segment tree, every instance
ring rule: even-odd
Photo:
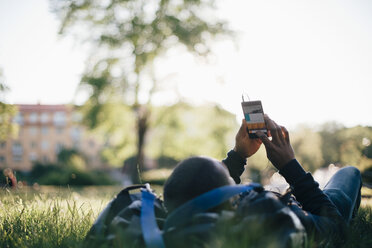
[[[368,151],[370,148],[372,137],[372,127],[357,126],[348,128],[332,123],[325,123],[319,133],[322,139],[322,152],[325,165],[327,165],[331,163],[343,165],[352,165],[356,166],[361,170],[369,167],[372,165],[372,161],[369,156]]]
[[[321,137],[319,133],[310,127],[305,125],[299,125],[296,129],[291,136],[291,143],[295,152],[297,158],[305,169],[312,172],[324,165],[323,159]]]
[[[3,141],[7,139],[7,137],[15,131],[15,127],[12,123],[12,119],[16,112],[16,108],[12,105],[8,104],[5,103],[5,98],[3,94],[6,94],[4,93],[10,89],[5,85],[3,73],[1,67],[0,70],[0,141]]]
[[[215,105],[209,104],[194,107],[184,102],[180,102],[169,107],[165,106],[156,108],[152,111],[157,118],[152,118],[152,126],[156,126],[156,129],[152,129],[149,133],[149,141],[146,147],[146,153],[153,157],[167,157],[179,161],[189,156],[202,155],[207,155],[219,159],[223,159],[226,155],[226,151],[234,145],[234,138],[239,126],[233,114]]]
[[[340,156],[341,164],[346,165],[352,165],[356,166],[361,170],[368,168],[372,165],[372,161],[365,152],[369,145],[372,138],[372,127],[356,126],[350,128],[346,128],[340,131],[340,135],[339,135],[342,139],[342,143],[340,147]]]
[[[333,122],[329,122],[324,124],[323,124],[320,129],[319,133],[321,137],[321,146],[323,161],[324,161],[322,165],[327,166],[332,163],[333,164],[339,164],[341,161],[340,153],[340,149],[342,141],[342,139],[340,136],[340,130],[345,129],[343,128],[345,127],[338,123]]]
[[[214,20],[211,14],[214,6],[213,0],[182,0],[178,1],[162,0],[157,1],[141,0],[110,0],[106,1],[92,0],[51,0],[55,12],[61,20],[61,26],[60,33],[74,33],[84,40],[88,41],[94,46],[94,52],[88,64],[80,85],[88,89],[90,96],[86,104],[85,121],[91,128],[98,128],[102,122],[108,124],[105,111],[109,106],[122,105],[129,106],[130,111],[134,114],[137,140],[137,164],[141,172],[144,161],[144,146],[146,134],[149,128],[153,93],[158,89],[160,80],[156,74],[156,65],[155,61],[171,47],[182,45],[194,54],[203,56],[208,54],[210,50],[210,42],[214,36],[228,33],[225,22]],[[107,131],[112,131],[117,128],[114,121],[107,126]],[[131,176],[135,183],[139,181],[138,173]]]

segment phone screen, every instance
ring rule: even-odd
[[[250,101],[248,102],[242,102],[242,106],[245,119],[247,123],[249,136],[252,138],[258,138],[256,134],[257,131],[259,130],[263,131],[267,136],[267,130],[264,119],[264,115],[263,108],[261,102],[262,101]]]

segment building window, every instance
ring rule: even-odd
[[[37,112],[31,112],[29,116],[29,121],[32,123],[36,123],[38,120],[38,116]]]
[[[42,123],[47,123],[49,119],[49,117],[48,113],[45,112],[41,114],[40,119]]]
[[[72,115],[72,120],[77,123],[80,123],[82,120],[82,114],[78,112],[74,112]]]
[[[0,163],[5,163],[6,159],[5,160],[5,156],[0,155]]]
[[[43,142],[42,140],[41,146],[42,150],[48,150],[49,146],[48,142],[44,140]]]
[[[43,163],[48,163],[49,161],[49,160],[48,156],[44,155],[42,158]]]
[[[37,135],[37,131],[38,131],[37,127],[30,127],[29,130],[29,134],[33,136]]]
[[[63,134],[64,130],[64,128],[62,127],[57,127],[56,132],[57,130],[57,134]]]
[[[29,159],[32,163],[33,162],[37,160],[37,154],[33,152],[32,151],[29,155]]]
[[[4,141],[0,143],[0,149],[2,149],[6,148],[6,142]]]
[[[81,132],[81,130],[77,127],[72,127],[71,132],[71,138],[75,141],[76,141],[80,140]]]
[[[14,122],[20,125],[23,125],[24,120],[23,116],[19,111],[15,116],[13,120]]]
[[[19,138],[24,136],[25,130],[24,128],[19,128],[18,130],[18,134],[19,135],[15,136]]]
[[[41,128],[41,132],[43,135],[47,135],[48,133],[48,127],[44,126]]]
[[[56,144],[56,149],[55,147],[56,150],[57,155],[64,147],[65,146],[61,143],[57,143],[59,144]]]
[[[21,162],[22,160],[22,155],[17,155],[13,154],[13,161],[16,162]]]
[[[22,145],[20,143],[16,142],[17,143],[14,143],[12,147],[12,151],[13,155],[22,155],[23,153]]]
[[[65,112],[61,111],[58,111],[54,113],[54,123],[57,125],[65,125],[66,121],[66,116]]]
[[[36,149],[37,147],[37,143],[35,142],[31,142],[30,146],[32,149]]]

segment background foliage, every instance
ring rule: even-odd
[[[367,177],[368,171],[372,171],[372,127],[365,126],[345,127],[339,123],[329,122],[316,127],[312,127],[304,125],[300,125],[290,132],[291,143],[294,149],[297,160],[301,163],[305,170],[313,172],[317,169],[325,167],[331,164],[338,166],[354,165],[364,173],[366,182],[372,182],[372,175]],[[250,177],[254,180],[258,181],[266,176],[271,176],[274,170],[267,158],[264,148],[262,146],[257,154],[248,159],[248,169],[250,173]]]
[[[16,107],[12,105],[5,102],[5,93],[10,89],[6,86],[5,82],[5,78],[3,74],[3,71],[0,67],[0,142],[6,140],[7,137],[12,136],[17,130],[16,126],[12,123],[12,119],[13,117],[16,113]]]
[[[117,183],[110,176],[107,171],[89,169],[86,165],[86,160],[82,154],[73,149],[62,149],[58,155],[57,163],[44,163],[37,161],[34,163],[30,172],[26,172],[20,171],[16,173],[17,180],[30,185],[38,184],[41,185],[81,186],[86,185],[111,185]],[[7,179],[1,173],[0,180],[0,186],[7,184]]]
[[[88,92],[89,98],[84,105],[85,122],[90,128],[104,130],[110,137],[118,129],[126,130],[124,125],[119,125],[117,115],[110,119],[112,113],[118,111],[110,109],[114,106],[122,105],[134,115],[135,139],[124,134],[120,139],[116,139],[117,153],[122,154],[128,152],[121,149],[128,142],[135,142],[136,162],[138,169],[131,171],[133,183],[139,182],[138,172],[143,170],[145,155],[145,141],[147,133],[151,126],[153,96],[158,91],[163,80],[157,75],[156,60],[172,47],[181,46],[196,55],[203,56],[209,53],[209,44],[215,35],[227,34],[228,30],[225,23],[213,17],[214,0],[188,0],[176,1],[162,0],[158,1],[136,0],[121,1],[111,0],[107,1],[89,0],[51,0],[53,10],[61,21],[60,34],[73,34],[81,40],[87,41],[93,48],[92,54],[87,62],[86,71],[81,80],[81,88]],[[127,125],[133,125],[131,118]]]

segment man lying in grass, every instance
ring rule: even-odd
[[[265,115],[265,120],[271,139],[261,132],[257,133],[260,139],[250,139],[247,132],[247,127],[244,120],[236,137],[236,147],[228,153],[228,157],[222,163],[214,159],[203,157],[195,157],[184,160],[175,169],[165,184],[164,189],[164,203],[170,214],[185,203],[207,192],[219,187],[240,183],[240,177],[244,170],[247,158],[255,154],[263,142],[268,158],[286,180],[292,190],[284,196],[258,190],[244,194],[232,204],[228,202],[210,210],[210,214],[203,214],[198,217],[190,216],[188,222],[165,234],[165,242],[173,247],[190,247],[200,244],[212,244],[226,247],[234,244],[238,247],[254,244],[260,247],[278,247],[292,245],[307,246],[305,240],[295,243],[292,236],[302,228],[295,223],[298,219],[306,231],[308,239],[317,243],[322,242],[335,245],[335,240],[342,241],[346,227],[359,208],[360,200],[361,179],[360,172],[354,167],[345,167],[339,170],[330,180],[322,191],[310,173],[306,173],[295,157],[286,128],[278,125]],[[210,235],[211,223],[219,224],[216,230],[217,236]],[[224,215],[227,211],[235,213],[233,217]],[[285,212],[292,218],[292,222],[285,216],[281,212]],[[276,243],[270,243],[272,235]],[[177,230],[182,234],[177,236]],[[215,217],[216,221],[210,221]],[[189,233],[194,235],[184,235]]]

